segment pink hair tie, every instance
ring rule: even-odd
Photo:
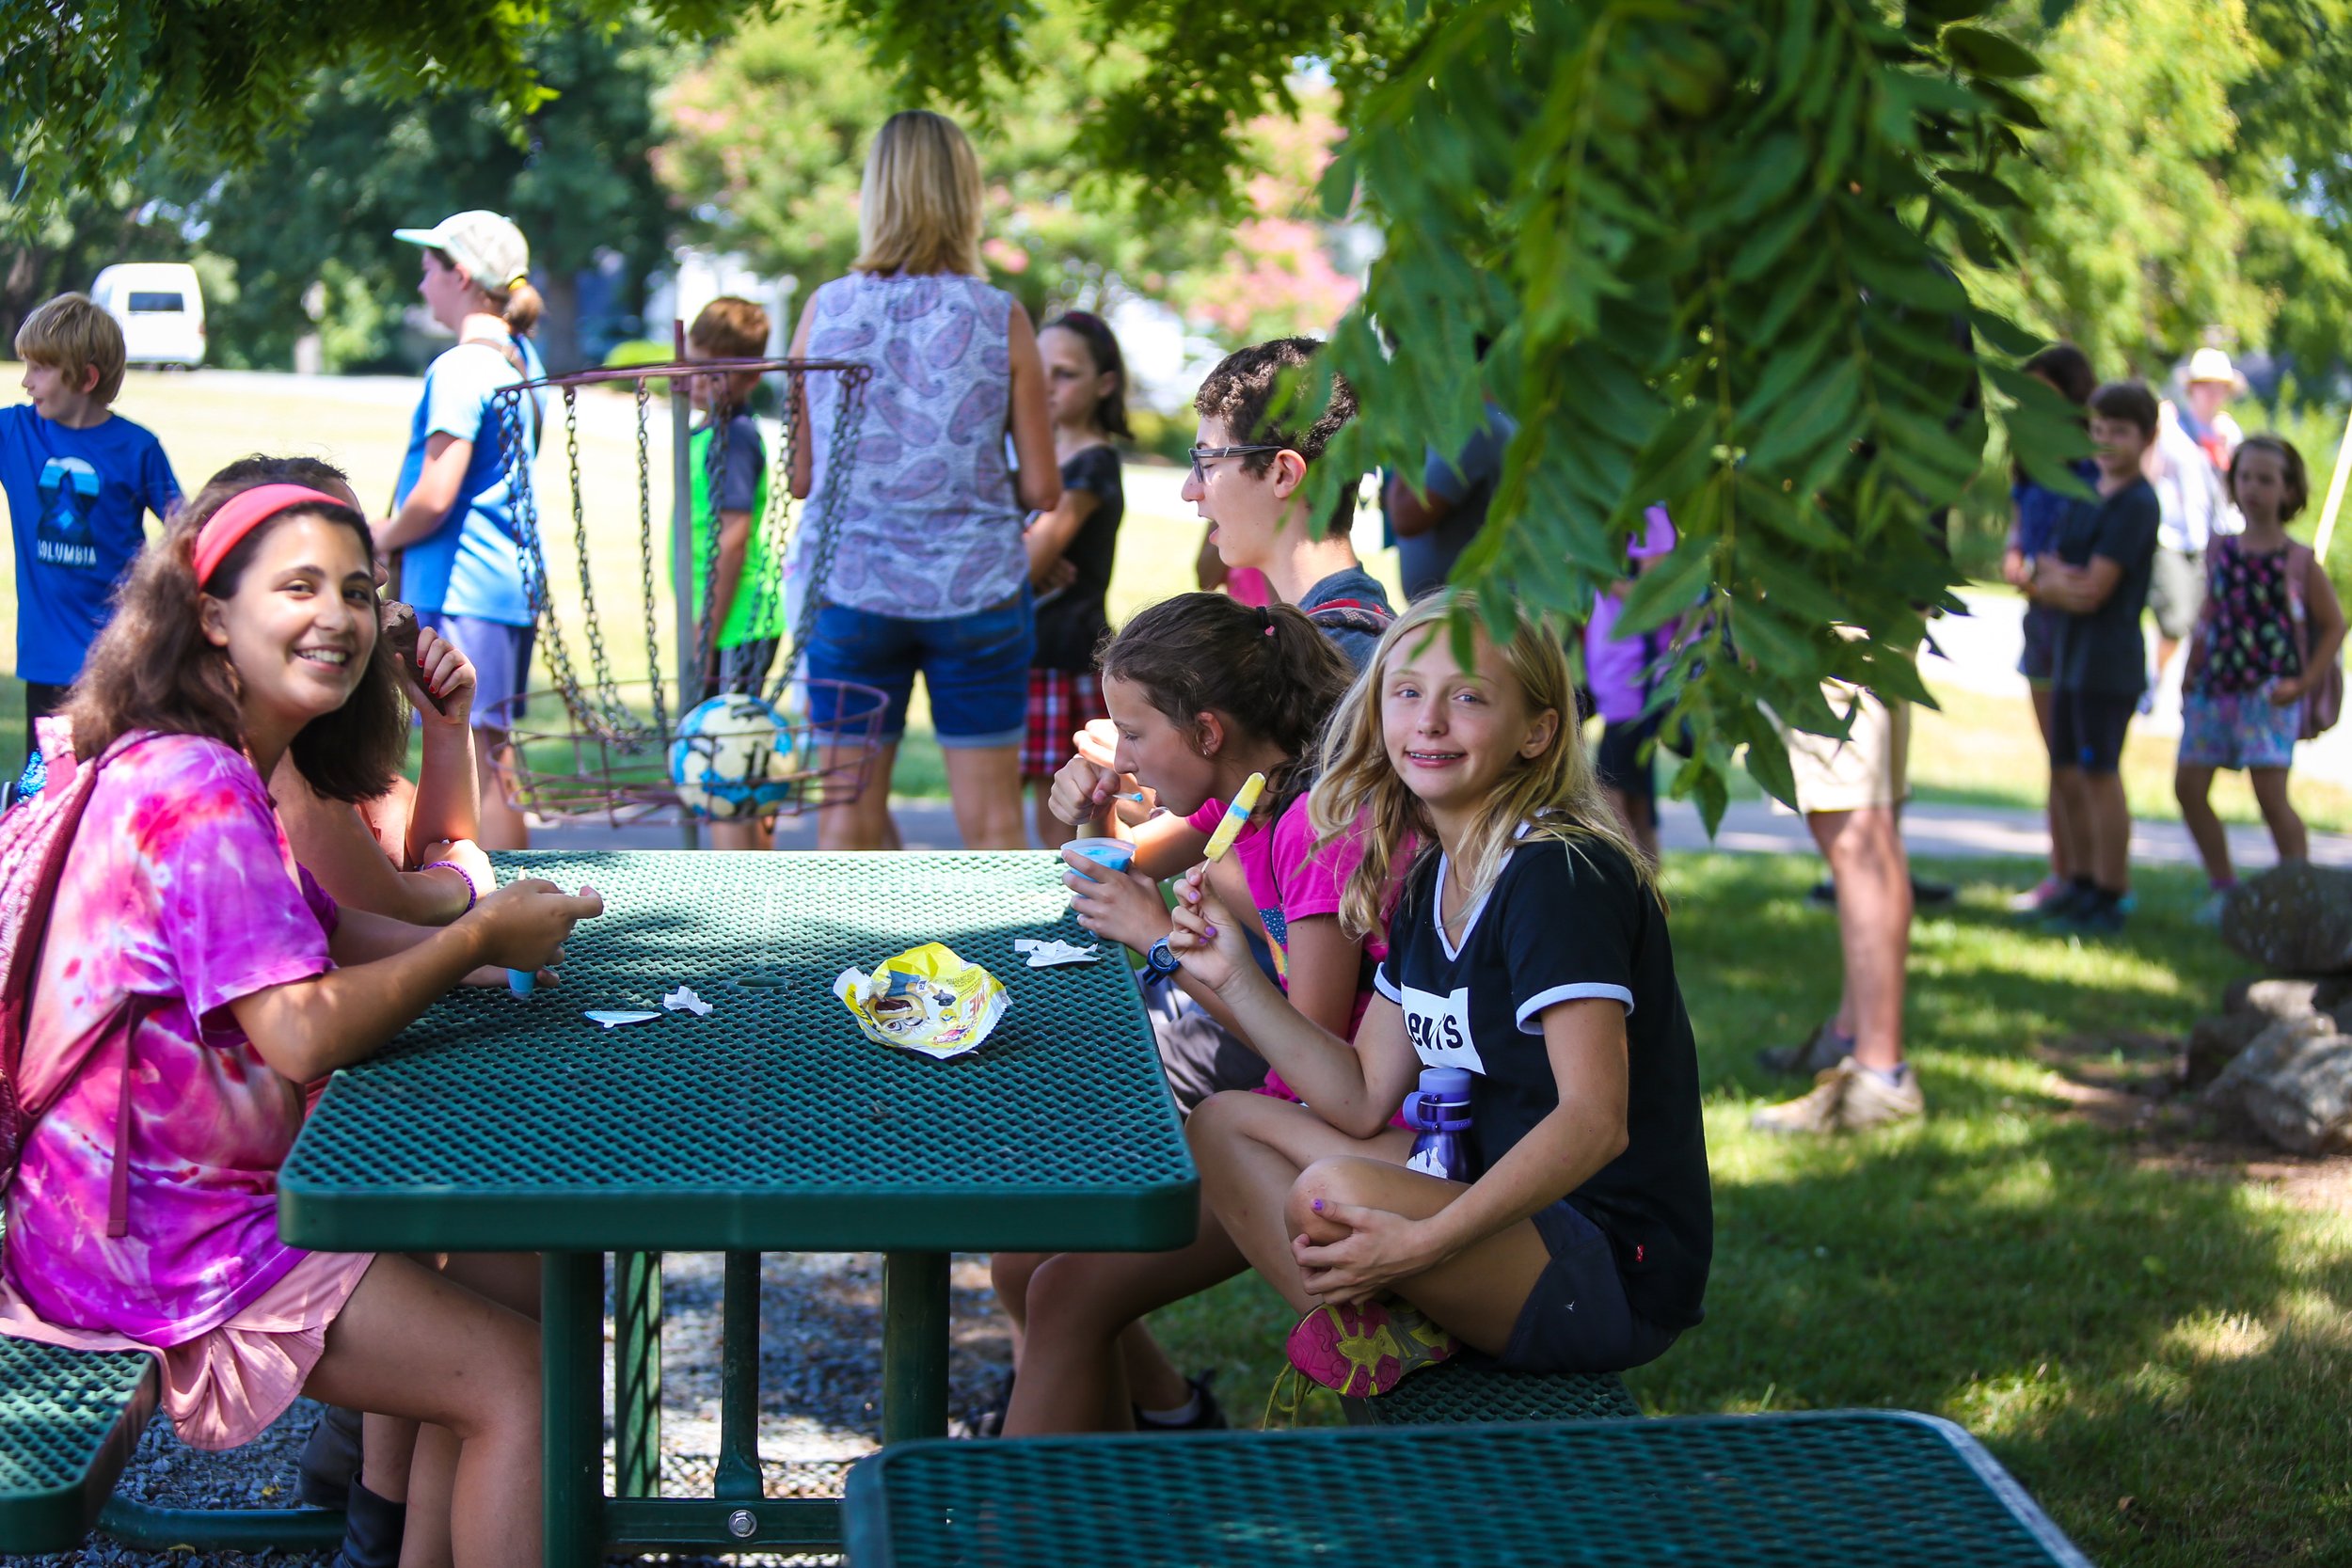
[[[199,528],[194,550],[193,567],[199,586],[208,581],[224,558],[261,523],[296,506],[325,506],[347,512],[349,504],[326,493],[296,483],[280,483],[264,484],[241,492],[223,504]]]

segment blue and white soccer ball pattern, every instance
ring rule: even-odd
[[[770,703],[755,695],[726,694],[704,702],[685,715],[668,754],[670,777],[684,806],[714,820],[748,817],[771,813],[788,801],[795,781],[804,770],[796,758],[785,718]]]

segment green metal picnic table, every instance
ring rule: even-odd
[[[644,852],[501,854],[501,879],[531,875],[601,892],[607,913],[575,932],[560,985],[525,999],[481,990],[447,998],[371,1063],[337,1075],[280,1174],[280,1230],[290,1243],[324,1250],[517,1250],[542,1253],[548,1564],[591,1564],[606,1548],[792,1550],[839,1544],[840,1507],[834,1499],[764,1498],[755,1449],[759,1252],[882,1251],[884,1442],[944,1433],[950,1251],[1165,1249],[1193,1238],[1198,1185],[1127,964],[1116,960],[1032,971],[1010,946],[1025,935],[1089,942],[1069,916],[1058,860],[1045,853],[764,854]],[[712,1498],[664,1498],[658,1493],[660,1251],[724,1251],[722,1447]],[[1009,1006],[980,1051],[944,1062],[868,1042],[831,990],[835,977],[926,941],[943,942],[1007,984]],[[602,1483],[604,1253],[615,1252],[616,1497]],[[587,1008],[657,1010],[659,1019],[607,1030],[582,1016]],[[662,996],[684,985],[713,1006],[708,1016],[662,1009]]]
[[[1013,1564],[1119,1564],[1120,1568],[1184,1568],[1230,1562],[1280,1568],[1402,1561],[1424,1568],[1637,1568],[1672,1563],[1721,1568],[1813,1568],[1829,1563],[1878,1568],[2089,1568],[2088,1561],[1980,1445],[1950,1421],[1899,1411],[1855,1411],[1583,1422],[918,1443],[887,1449],[858,1463],[848,1478],[849,1558],[853,1568],[992,1568]]]

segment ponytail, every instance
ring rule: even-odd
[[[1270,743],[1291,759],[1268,776],[1267,794],[1278,809],[1303,787],[1327,720],[1353,680],[1353,668],[1306,615],[1288,605],[1248,608],[1221,594],[1192,593],[1167,599],[1139,612],[1101,650],[1100,673],[1140,687],[1150,704],[1184,730],[1195,730],[1201,713],[1217,712],[1253,736]]]
[[[506,292],[488,291],[492,303],[511,331],[517,335],[530,335],[543,315],[544,304],[542,297],[527,278],[517,279]]]

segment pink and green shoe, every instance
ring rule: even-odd
[[[1289,1334],[1285,1348],[1292,1366],[1308,1378],[1346,1397],[1362,1398],[1384,1394],[1412,1371],[1448,1360],[1460,1352],[1462,1342],[1404,1301],[1320,1306],[1303,1317]]]

